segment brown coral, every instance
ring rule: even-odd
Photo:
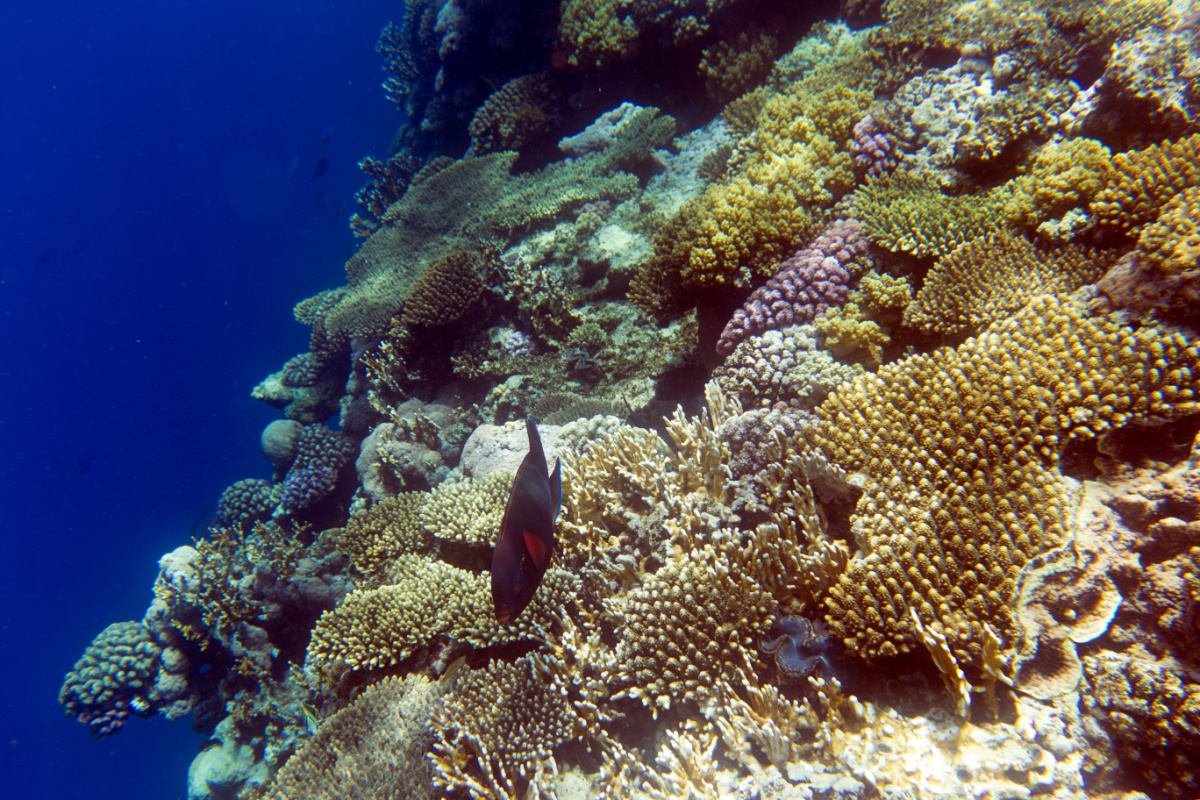
[[[1200,345],[1179,334],[1151,327],[1130,328],[1114,317],[1089,315],[1080,302],[1061,296],[1040,296],[1016,314],[958,348],[905,359],[843,386],[820,407],[815,443],[832,462],[860,476],[864,489],[852,522],[862,554],[852,561],[828,600],[830,629],[865,656],[909,650],[915,641],[909,609],[915,609],[922,625],[945,637],[959,660],[979,660],[989,625],[1009,648],[1013,646],[1012,612],[1018,571],[1032,558],[1063,543],[1071,499],[1056,466],[1067,442],[1094,437],[1136,419],[1170,419],[1196,411],[1200,380]]]
[[[905,312],[905,324],[930,331],[953,333],[968,330],[975,332],[1018,309],[1039,293],[1072,291],[1099,278],[1107,267],[1101,253],[1076,246],[1054,249],[1039,248],[1027,238],[1003,231],[969,241],[938,261],[926,278],[924,286]]]
[[[516,150],[551,132],[561,114],[564,98],[548,73],[535,73],[514,78],[492,93],[476,111],[468,128],[471,139],[470,155],[479,155],[506,150]]]
[[[446,256],[429,267],[415,284],[404,308],[399,322],[408,329],[414,326],[435,327],[445,325],[461,318],[472,306],[482,293],[483,285],[479,272],[480,260],[477,252],[459,251]]]

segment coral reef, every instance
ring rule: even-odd
[[[478,155],[507,150],[519,150],[524,146],[550,133],[558,123],[565,100],[560,90],[546,72],[519,76],[506,83],[489,96],[477,110],[468,128],[471,139],[468,155]]]
[[[138,622],[112,623],[95,637],[73,669],[65,678],[58,700],[66,712],[87,727],[94,738],[101,738],[118,732],[130,714],[148,715],[154,713],[153,677],[157,670],[162,649],[153,639],[148,631]]]
[[[259,479],[245,479],[234,483],[224,490],[218,502],[214,521],[219,525],[227,527],[262,521],[270,516],[279,502],[271,482]]]
[[[329,494],[335,487],[342,467],[352,459],[356,450],[355,442],[340,431],[334,431],[322,425],[308,425],[297,439],[297,455],[280,486],[278,503],[273,513],[277,516],[293,513],[310,507]]]
[[[809,326],[790,326],[777,330],[770,330],[741,342],[714,372],[713,377],[726,395],[737,398],[746,409],[785,403],[800,409],[812,410],[842,383],[862,373],[862,367],[856,364],[845,364],[836,360],[826,351],[818,348],[815,330]]]

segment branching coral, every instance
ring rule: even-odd
[[[1036,229],[1042,235],[1054,240],[1069,240],[1093,222],[1084,211],[1107,181],[1112,157],[1109,148],[1101,142],[1087,138],[1056,138],[1040,148],[1025,172],[1010,182],[1006,213],[1011,220]]]
[[[404,677],[388,677],[370,686],[350,705],[323,721],[315,736],[280,769],[264,796],[268,800],[332,800],[350,797],[372,800],[399,797],[416,797],[428,792],[434,774],[428,755],[434,737],[428,726],[431,717],[441,704],[447,682],[432,682],[415,674]]]
[[[915,641],[909,609],[915,609],[923,626],[945,636],[959,661],[978,661],[988,625],[1009,648],[1014,647],[1012,619],[1017,573],[1031,558],[1063,543],[1071,496],[1055,466],[1067,442],[1090,439],[1134,420],[1171,419],[1196,410],[1200,380],[1200,345],[1182,335],[1151,327],[1130,328],[1114,317],[1089,315],[1079,302],[1059,296],[1040,296],[1021,311],[958,348],[903,360],[844,386],[819,408],[816,443],[832,462],[861,477],[865,487],[852,522],[862,554],[853,559],[828,600],[830,628],[864,656],[909,650]]]
[[[810,410],[821,402],[840,384],[862,373],[862,366],[838,362],[825,350],[819,348],[811,326],[790,326],[779,330],[770,330],[741,342],[714,372],[713,377],[727,396],[738,398],[745,408],[774,405],[777,401]]]
[[[491,473],[477,481],[468,480],[454,483],[444,483],[435,488],[421,506],[419,513],[420,523],[426,533],[440,540],[491,547],[499,530],[514,477],[511,472],[501,470]]]
[[[534,73],[516,78],[506,83],[489,96],[476,112],[469,126],[471,140],[470,155],[478,155],[507,150],[516,150],[549,133],[557,123],[564,104],[562,93],[547,73]]]
[[[407,492],[374,504],[369,509],[352,514],[344,527],[332,534],[338,549],[350,556],[354,566],[364,575],[363,588],[374,588],[386,583],[391,565],[404,555],[424,553],[432,544],[432,538],[420,524],[421,511],[429,495],[423,492]]]
[[[1069,292],[1098,279],[1107,267],[1102,253],[1076,246],[1042,249],[1024,237],[1006,232],[975,239],[963,244],[937,262],[926,278],[924,286],[906,310],[904,320],[907,325],[941,333],[976,332],[1016,310],[1038,294],[1053,292]]]

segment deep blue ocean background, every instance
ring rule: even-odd
[[[0,435],[3,547],[0,563],[0,793],[6,798],[106,798],[170,800],[186,796],[186,770],[202,738],[184,721],[131,719],[120,734],[96,743],[57,706],[58,686],[94,635],[111,622],[140,619],[150,600],[158,556],[189,541],[192,524],[234,479],[270,476],[257,441],[262,427],[279,414],[249,398],[252,386],[307,345],[306,330],[290,317],[294,302],[342,281],[354,192],[365,181],[354,164],[365,154],[382,156],[401,118],[379,87],[384,74],[373,44],[385,23],[402,19],[403,0],[337,3],[318,0],[213,0],[189,4],[128,0],[91,3],[48,1],[0,5],[0,191]],[[326,176],[309,178],[322,155],[330,161]],[[280,183],[293,157],[300,165],[291,183]],[[324,191],[325,207],[313,214],[317,189]],[[326,125],[333,126],[328,143],[318,141]]]

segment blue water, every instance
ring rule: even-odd
[[[187,542],[193,522],[232,480],[270,474],[257,446],[260,429],[278,414],[248,398],[252,385],[307,345],[306,330],[290,318],[294,302],[340,282],[349,234],[346,219],[333,216],[339,199],[349,213],[362,178],[354,163],[365,154],[382,155],[400,119],[379,88],[382,73],[373,42],[388,19],[399,21],[403,2],[290,0],[72,3],[48,0],[37,5],[0,4],[0,248],[0,483],[3,493],[0,574],[0,790],[5,798],[77,797],[168,800],[186,796],[185,771],[201,740],[186,721],[131,719],[120,734],[96,743],[56,705],[59,683],[94,635],[112,621],[140,619],[149,601],[159,555]],[[324,155],[329,172],[313,182],[312,169]],[[300,165],[291,183],[280,183],[293,157]],[[317,189],[324,191],[325,208],[312,214]],[[323,144],[318,135],[329,123],[333,136]]]

